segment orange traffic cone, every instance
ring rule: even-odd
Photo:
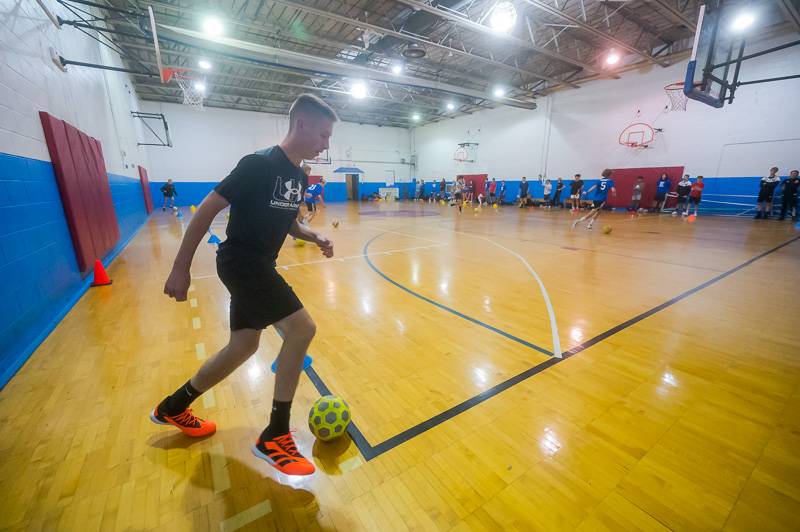
[[[94,279],[91,285],[92,287],[96,286],[100,286],[111,285],[112,281],[105,270],[101,261],[97,259],[94,265]]]

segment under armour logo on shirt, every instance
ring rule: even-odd
[[[283,194],[284,198],[289,201],[299,201],[301,198],[301,187],[300,183],[293,180],[288,181],[284,182],[284,186],[285,190]]]

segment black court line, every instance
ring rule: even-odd
[[[685,291],[673,298],[622,323],[566,351],[563,359],[551,358],[508,379],[463,402],[456,405],[374,446],[370,444],[353,421],[348,428],[348,432],[365,460],[370,460],[406,442],[470,409],[539,373],[593,346],[615,334],[663,310],[712,285],[800,239],[800,235],[786,241],[695,287]],[[331,392],[310,365],[305,371],[321,395],[327,395]]]

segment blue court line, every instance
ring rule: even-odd
[[[352,421],[347,430],[364,458],[368,461],[394,448],[472,408],[508,389],[549,368],[558,364],[621,331],[647,318],[716,283],[761,259],[799,240],[800,235],[788,240],[701,284],[685,291],[673,298],[620,324],[564,352],[564,358],[551,358],[500,383],[408,429],[374,446],[369,443]],[[329,390],[317,373],[310,367],[305,371],[321,395],[330,394]]]
[[[380,233],[368,241],[363,248],[363,254],[364,258],[373,271],[374,271],[384,279],[395,286],[416,297],[445,311],[455,315],[470,322],[485,328],[516,342],[540,352],[548,356],[553,357],[553,352],[511,334],[442,304],[418,293],[403,285],[389,277],[383,272],[375,266],[368,256],[368,249],[371,243],[378,238],[387,233]]]

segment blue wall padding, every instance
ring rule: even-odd
[[[82,280],[60,198],[52,163],[0,153],[0,302],[0,387],[5,385],[87,288],[91,278]],[[109,182],[120,231],[120,243],[105,257],[107,262],[119,252],[146,220],[143,195],[139,179],[109,174]]]

